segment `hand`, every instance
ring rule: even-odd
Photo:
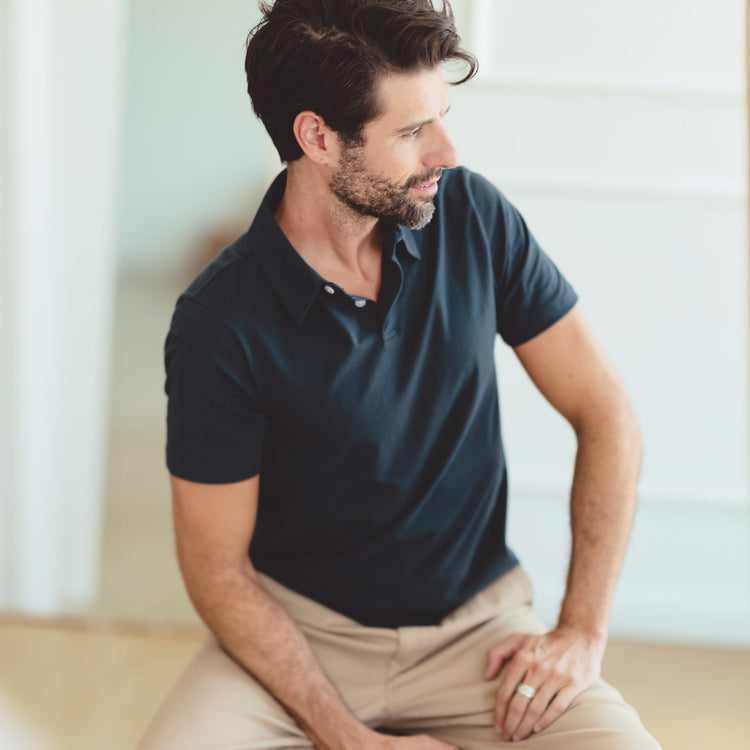
[[[495,679],[504,662],[509,662],[497,690],[495,713],[495,726],[505,739],[516,741],[525,739],[533,732],[541,732],[566,711],[573,699],[591,684],[599,676],[605,643],[603,639],[595,638],[569,627],[560,627],[544,635],[513,634],[489,651],[486,679]],[[522,682],[536,690],[536,694],[530,699],[515,691]]]
[[[459,750],[457,747],[440,741],[426,735],[400,736],[379,735],[382,740],[382,744],[378,744],[379,750]]]

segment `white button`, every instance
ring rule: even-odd
[[[359,299],[355,300],[355,306],[359,308],[363,308],[366,304],[366,300],[362,299]]]
[[[336,292],[335,291],[333,287],[329,285],[325,285],[323,288],[328,294],[332,295]]]

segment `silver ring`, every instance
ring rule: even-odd
[[[525,683],[521,683],[516,687],[515,692],[520,694],[529,699],[533,699],[537,691],[536,689],[530,686]]]

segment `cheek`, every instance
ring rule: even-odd
[[[393,186],[402,187],[417,175],[425,171],[421,164],[418,145],[415,141],[399,141],[386,148],[374,149],[367,154],[367,167],[375,174],[384,178]]]
[[[399,184],[404,185],[419,175],[424,171],[419,161],[415,159],[409,159],[411,160],[401,162],[398,171],[399,176],[398,179]]]

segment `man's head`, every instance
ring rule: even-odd
[[[357,215],[373,217],[415,229],[423,228],[432,218],[435,208],[433,200],[437,192],[437,184],[443,169],[456,166],[458,162],[457,152],[441,120],[449,108],[448,90],[440,67],[405,73],[382,74],[378,83],[378,98],[387,103],[378,117],[365,125],[362,130],[363,143],[359,145],[345,145],[337,138],[330,148],[320,148],[321,139],[316,140],[316,115],[303,112],[295,131],[311,159],[330,165],[330,191]]]
[[[294,120],[301,111],[316,112],[347,146],[361,145],[363,127],[382,114],[384,106],[378,84],[383,77],[433,70],[445,61],[458,60],[468,65],[468,73],[456,83],[462,83],[473,76],[477,68],[475,57],[460,48],[450,6],[446,0],[436,9],[431,0],[278,0],[261,3],[263,19],[249,35],[245,65],[249,93],[255,111],[266,127],[283,161],[292,162],[304,155],[294,132]]]

